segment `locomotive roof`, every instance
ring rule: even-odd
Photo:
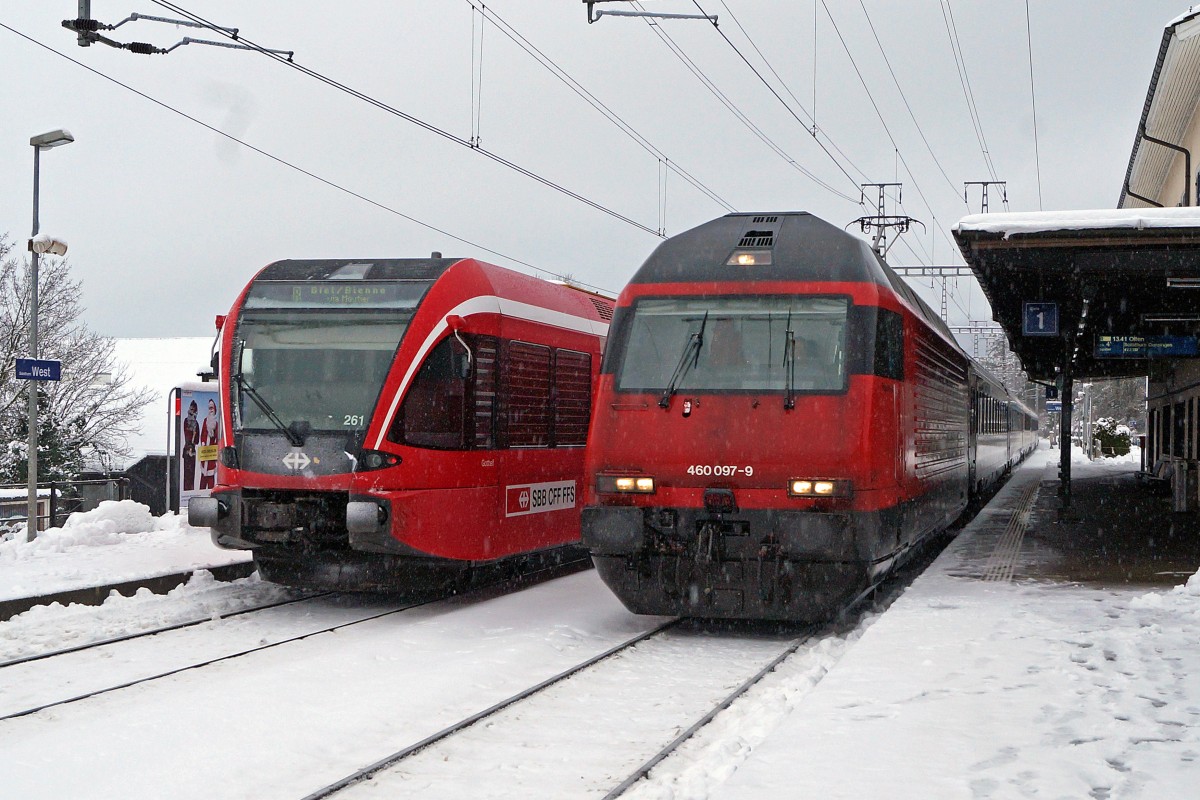
[[[261,269],[254,281],[293,281],[350,279],[373,280],[435,280],[454,264],[463,259],[457,258],[432,257],[411,259],[335,259],[283,260],[274,262]]]
[[[889,288],[906,300],[916,313],[957,347],[957,343],[945,323],[885,264],[865,241],[807,212],[748,212],[729,214],[669,238],[658,246],[631,279],[630,284],[750,281],[869,282]],[[771,250],[771,263],[746,267],[727,264],[735,251],[744,248],[754,250]]]

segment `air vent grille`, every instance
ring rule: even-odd
[[[778,216],[757,216],[752,219],[752,224],[770,224],[778,222]]]
[[[602,319],[606,321],[611,321],[613,317],[613,306],[609,303],[594,297],[588,298],[590,299]]]
[[[740,248],[768,248],[773,247],[774,241],[774,231],[766,230],[750,230],[745,233],[738,246]]]

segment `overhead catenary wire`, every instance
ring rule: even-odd
[[[294,69],[324,84],[437,135],[447,140],[460,145],[526,177],[640,230],[662,238],[656,230],[616,211],[483,147],[473,145],[470,141],[408,113],[302,64],[292,59],[286,59],[238,34],[235,40],[288,68]],[[162,0],[150,0],[155,4],[203,25],[218,33],[231,39],[236,37],[210,21],[176,4]]]
[[[996,181],[998,177],[986,139],[971,85],[952,10],[948,0],[939,0],[944,22],[956,68],[976,137],[984,159],[985,165],[991,180]]]
[[[419,219],[353,190],[245,141],[111,76],[104,73],[0,21],[0,27],[21,38],[79,67],[209,131],[246,148],[274,162],[336,190],[433,232],[526,268],[538,273],[586,288],[614,295],[613,290],[584,283],[568,276],[544,269],[531,263],[486,246]]]
[[[905,94],[868,11],[863,0],[859,0],[859,4],[870,28],[871,32],[899,94],[928,152],[953,193],[958,197],[958,187],[950,178],[934,151],[925,133],[917,119],[914,111]]]
[[[802,165],[769,137],[725,94],[662,28],[653,19],[647,19],[646,23],[671,51],[714,96],[749,130],[788,164],[822,188],[847,201],[858,205],[858,201],[852,196],[835,188]],[[634,7],[641,9],[640,3],[635,2]]]
[[[867,95],[868,99],[893,147],[899,162],[904,165],[905,170],[911,179],[913,185],[932,217],[934,216],[932,205],[925,194],[900,150],[898,145],[860,69],[825,0],[820,0],[822,6],[833,27],[835,33],[852,65],[854,72]],[[950,245],[954,248],[954,243],[940,226],[936,226]]]
[[[1043,206],[1037,119],[1037,112],[1032,49],[1030,10],[1028,0],[1026,0],[1025,5],[1026,29],[1032,111],[1032,120],[1036,175],[1038,194],[1038,207],[1040,212]]]
[[[792,108],[715,22],[711,24],[726,42],[784,107],[793,118],[800,123],[844,175],[853,183],[858,182],[820,140],[814,114],[809,113],[766,58],[734,14],[722,0],[722,4],[760,58],[794,102],[808,118],[811,128],[803,122]],[[831,146],[859,173],[862,179],[867,177],[830,139]],[[693,0],[694,5],[703,15],[708,16],[697,0]]]
[[[730,212],[737,211],[735,207],[685,169],[681,167],[567,72],[562,67],[500,16],[491,8],[476,0],[465,0],[471,7],[477,10],[500,31],[541,65],[658,161],[666,164],[667,169],[680,177],[710,199]]]

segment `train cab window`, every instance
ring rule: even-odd
[[[618,392],[662,392],[671,387],[679,391],[838,392],[846,390],[846,338],[849,301],[845,297],[733,296],[705,297],[642,298],[636,302],[609,349],[614,352],[610,361]]]
[[[393,439],[413,446],[439,449],[466,449],[466,421],[467,417],[466,388],[466,350],[454,338],[446,338],[433,349],[423,362],[406,393],[393,427]]]
[[[878,310],[874,354],[874,375],[900,380],[904,378],[903,361],[903,317],[895,312],[882,308]]]

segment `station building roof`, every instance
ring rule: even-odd
[[[983,214],[964,217],[953,231],[967,264],[972,268],[991,304],[995,320],[1001,324],[1024,368],[1034,380],[1051,380],[1065,367],[1076,377],[1129,377],[1149,374],[1148,358],[1111,358],[1096,354],[1102,336],[1193,336],[1200,332],[1200,207]],[[1029,331],[1027,304],[1052,304],[1057,316],[1057,333]]]
[[[1199,186],[1195,182],[1196,169],[1200,164],[1193,163],[1190,170],[1185,170],[1188,160],[1178,148],[1185,148],[1192,157],[1200,144],[1200,130],[1197,125],[1196,111],[1200,102],[1200,10],[1191,10],[1166,24],[1132,149],[1118,204],[1121,208],[1196,204]]]

